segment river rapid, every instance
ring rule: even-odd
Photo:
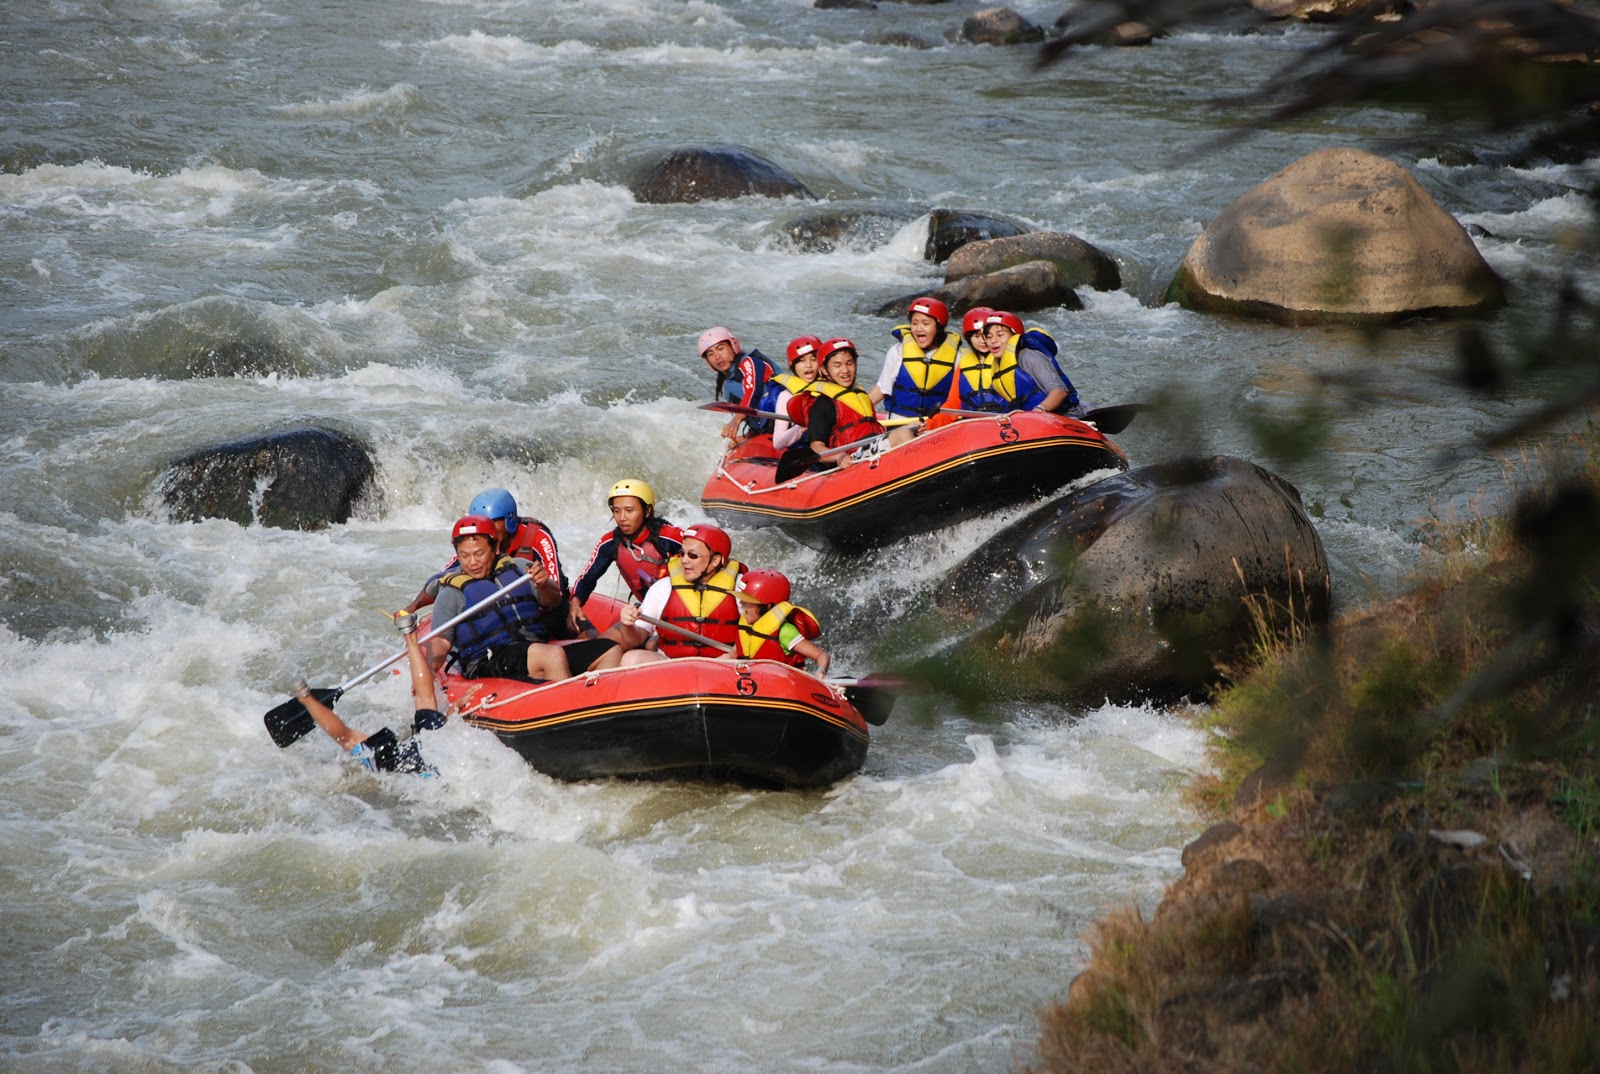
[[[694,337],[717,322],[773,355],[800,332],[853,335],[872,375],[892,324],[866,311],[941,277],[922,257],[925,217],[878,242],[805,253],[782,229],[807,203],[761,199],[669,206],[635,204],[624,177],[638,155],[680,145],[731,142],[771,156],[833,206],[991,210],[1084,237],[1120,260],[1126,288],[1031,317],[1062,340],[1073,378],[1092,405],[1136,400],[1177,385],[1201,421],[1139,420],[1118,438],[1137,466],[1197,449],[1256,457],[1243,420],[1253,404],[1288,409],[1317,377],[1354,378],[1391,405],[1341,414],[1328,456],[1281,472],[1300,487],[1328,545],[1344,607],[1390,592],[1417,563],[1428,517],[1466,513],[1501,494],[1500,460],[1439,455],[1522,401],[1483,403],[1444,389],[1453,330],[1418,323],[1380,354],[1355,330],[1278,328],[1157,306],[1161,289],[1204,223],[1248,187],[1318,147],[1387,145],[1457,217],[1486,229],[1479,245],[1500,272],[1537,291],[1561,268],[1563,233],[1588,219],[1570,168],[1511,169],[1430,141],[1421,116],[1372,108],[1332,114],[1203,155],[1195,148],[1243,118],[1242,105],[1215,106],[1317,41],[1317,30],[1179,34],[1144,50],[1085,49],[1036,74],[1029,53],[946,42],[975,4],[818,11],[797,0],[384,0],[13,0],[0,24],[0,382],[8,421],[0,445],[0,800],[7,846],[0,872],[0,1067],[8,1071],[999,1071],[1028,1054],[1037,1008],[1059,995],[1086,955],[1085,930],[1110,907],[1153,906],[1198,825],[1174,789],[1204,763],[1199,735],[1177,710],[1004,705],[974,715],[937,701],[877,728],[864,772],[823,793],[768,793],[693,786],[553,783],[485,735],[452,723],[427,744],[441,779],[373,778],[318,736],[280,752],[260,724],[295,676],[331,686],[391,651],[385,618],[446,555],[446,527],[480,488],[502,484],[557,531],[571,574],[607,524],[604,491],[623,475],[651,480],[674,521],[691,521],[720,442]],[[311,533],[171,519],[151,490],[169,460],[191,449],[308,420],[348,429],[374,446],[379,492],[350,523]],[[825,621],[838,672],[858,673],[921,644],[930,588],[1000,523],[989,518],[850,561],[767,534],[737,534],[740,559],[784,568]],[[283,372],[218,378],[186,373],[194,354],[239,340],[291,356]],[[346,718],[374,730],[409,705],[402,680],[388,676],[344,699]],[[881,30],[912,30],[937,46],[922,51],[864,43]],[[1017,9],[1047,25],[1060,7],[1024,2]]]

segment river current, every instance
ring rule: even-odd
[[[441,779],[374,779],[319,736],[277,751],[259,719],[297,675],[329,686],[377,661],[393,643],[384,619],[446,555],[446,527],[480,488],[502,484],[557,531],[571,573],[606,526],[605,489],[624,475],[648,478],[674,521],[691,521],[720,442],[694,337],[717,322],[773,355],[800,332],[855,337],[872,374],[892,323],[867,311],[941,277],[922,257],[925,216],[881,241],[807,253],[783,229],[808,203],[759,199],[667,206],[636,204],[625,177],[639,155],[681,145],[732,142],[772,157],[834,207],[989,210],[1081,236],[1119,259],[1126,287],[1028,318],[1053,330],[1087,401],[1109,405],[1181,389],[1200,421],[1139,420],[1117,439],[1138,466],[1194,450],[1256,456],[1244,422],[1251,405],[1288,408],[1318,379],[1357,380],[1389,405],[1340,414],[1331,453],[1279,471],[1299,486],[1330,550],[1342,606],[1392,592],[1417,564],[1429,518],[1467,514],[1502,495],[1502,460],[1443,453],[1521,402],[1469,400],[1446,388],[1453,329],[1421,322],[1381,352],[1351,329],[1282,329],[1157,305],[1172,270],[1205,223],[1242,192],[1308,151],[1343,144],[1389,151],[1466,223],[1497,270],[1534,291],[1561,268],[1564,233],[1588,220],[1573,170],[1495,165],[1497,145],[1434,144],[1415,113],[1349,109],[1202,155],[1197,147],[1245,118],[1235,95],[1316,41],[1318,30],[1179,34],[1145,49],[1085,49],[1038,73],[1029,53],[947,41],[974,5],[883,5],[872,11],[818,11],[797,0],[343,0],[13,0],[0,17],[0,566],[0,795],[6,850],[0,872],[0,1068],[9,1071],[1000,1071],[1028,1054],[1037,1009],[1065,990],[1097,914],[1130,903],[1150,910],[1198,826],[1175,789],[1204,763],[1200,736],[1177,710],[1004,705],[972,714],[937,701],[877,728],[864,772],[823,793],[549,781],[485,735],[451,724],[427,745]],[[379,492],[350,523],[311,533],[172,519],[152,491],[167,462],[191,449],[304,421],[336,424],[374,446]],[[783,568],[825,620],[838,671],[860,673],[908,647],[935,583],[1000,523],[991,517],[851,561],[766,533],[736,535],[741,559]],[[239,340],[293,356],[285,372],[217,378],[185,373],[194,354]],[[408,705],[402,680],[390,676],[345,698],[346,718],[374,730]],[[922,34],[926,51],[866,43],[886,29]],[[1017,10],[1048,25],[1060,6],[1025,2]]]

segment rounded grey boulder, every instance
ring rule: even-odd
[[[732,145],[713,145],[670,150],[639,165],[629,187],[637,201],[657,204],[684,203],[749,196],[815,198],[814,194],[800,181],[773,162],[751,151]]]

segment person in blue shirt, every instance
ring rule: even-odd
[[[716,374],[714,399],[750,408],[758,408],[768,381],[777,372],[774,364],[758,350],[744,351],[739,341],[726,326],[714,326],[701,334],[696,348],[701,357]],[[736,415],[723,428],[722,435],[734,445],[751,436],[771,431],[771,419],[750,418]]]

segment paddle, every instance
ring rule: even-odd
[[[787,415],[723,401],[701,404],[698,409],[747,417],[756,417],[788,421],[793,420]]]
[[[830,679],[824,680],[831,686],[837,687],[870,725],[880,726],[885,723],[893,708],[897,697],[896,691],[905,685],[903,680],[876,676],[852,679]]]
[[[785,450],[778,460],[773,484],[780,484],[802,474],[812,465],[819,460],[855,451],[862,446],[883,438],[886,434],[879,434],[838,447],[832,448],[820,453],[814,451],[804,443],[797,444]]]
[[[657,627],[697,641],[704,645],[718,650],[725,653],[733,653],[737,651],[734,646],[712,639],[704,635],[658,618],[640,613],[638,618]]]
[[[281,748],[287,747],[317,727],[315,721],[299,699],[293,698],[264,714],[264,723],[274,743]],[[406,656],[407,649],[402,650],[335,688],[320,688],[312,691],[312,695],[324,704],[330,706],[349,690],[374,676]],[[451,627],[490,605],[519,585],[530,580],[530,576],[525,574],[442,624],[437,624],[427,633],[418,639],[419,644],[432,639]]]
[[[1077,419],[1095,425],[1103,434],[1115,434],[1124,430],[1141,411],[1147,409],[1147,404],[1131,403],[1090,409]],[[939,412],[964,417],[999,417],[999,412],[977,411],[948,407],[941,407]]]

